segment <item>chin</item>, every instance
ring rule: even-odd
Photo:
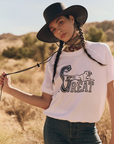
[[[71,39],[69,38],[70,39],[67,38],[63,38],[65,39],[60,39],[65,42],[65,43]]]

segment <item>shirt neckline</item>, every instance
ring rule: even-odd
[[[69,56],[78,55],[84,52],[84,49],[82,48],[78,50],[73,52],[68,52],[62,51],[62,55],[65,56]],[[87,49],[88,40],[85,45]]]

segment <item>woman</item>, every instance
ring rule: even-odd
[[[13,96],[25,102],[30,104],[44,109],[44,112],[47,116],[44,128],[44,140],[45,144],[100,144],[102,143],[97,133],[95,122],[99,121],[102,115],[105,103],[106,97],[107,96],[110,112],[112,128],[112,136],[109,144],[114,144],[114,115],[113,111],[114,107],[114,87],[113,89],[114,69],[113,58],[109,48],[106,44],[100,43],[96,43],[85,41],[81,27],[85,22],[87,18],[87,11],[84,7],[77,5],[72,6],[67,8],[61,3],[54,3],[45,9],[44,14],[45,19],[46,23],[38,33],[37,38],[45,42],[51,43],[56,42],[54,43],[60,42],[60,45],[57,54],[55,54],[51,60],[47,63],[46,67],[45,78],[42,87],[42,95],[41,97],[26,93],[19,90],[11,86],[10,82],[10,78],[8,76],[4,77],[5,73],[4,71],[0,77],[0,85],[3,86],[3,90]]]

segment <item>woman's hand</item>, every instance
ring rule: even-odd
[[[11,77],[6,75],[5,77],[6,72],[3,72],[0,76],[0,86],[4,87],[3,88],[3,91],[7,92],[7,90],[11,85],[10,86],[11,83],[10,78]]]

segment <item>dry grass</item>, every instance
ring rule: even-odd
[[[44,144],[43,141],[43,127],[45,119],[45,116],[42,109],[32,106],[18,100],[3,92],[2,100],[0,103],[0,143],[5,144]],[[12,81],[12,85],[24,91],[38,95],[41,95],[41,87],[44,77],[44,72],[41,71],[41,68],[35,68],[33,69],[19,74],[15,74],[11,76]],[[109,114],[108,109],[106,104],[105,109],[105,110],[102,117],[100,121],[96,123],[97,129],[103,144],[108,144],[111,134],[111,130]],[[4,69],[7,73],[10,72],[15,71],[35,65],[36,63],[31,60],[18,60],[18,61],[10,59],[2,59],[1,61],[2,65],[0,67],[0,72],[1,74]]]
[[[43,110],[27,104],[18,100],[3,92],[2,96],[2,100],[0,103],[0,110],[2,114],[0,115],[1,123],[0,127],[1,131],[2,135],[1,133],[0,143],[5,144],[43,144],[43,125],[45,120],[45,116],[43,114]],[[36,68],[30,70],[19,74],[15,74],[11,76],[12,81],[12,85],[18,88],[27,92],[32,93],[37,95],[41,95],[41,85],[43,81],[44,76],[44,72],[41,71],[41,68],[36,67]],[[18,60],[18,61],[11,59],[2,59],[1,62],[2,64],[0,70],[0,74],[4,70],[8,73],[26,68],[30,66],[36,65],[36,63],[31,60]]]
[[[98,133],[103,143],[104,144],[109,144],[109,141],[111,137],[111,125],[109,113],[107,105],[107,102],[105,105],[105,110],[102,116],[102,117],[99,122],[96,123],[96,128],[97,126]]]

